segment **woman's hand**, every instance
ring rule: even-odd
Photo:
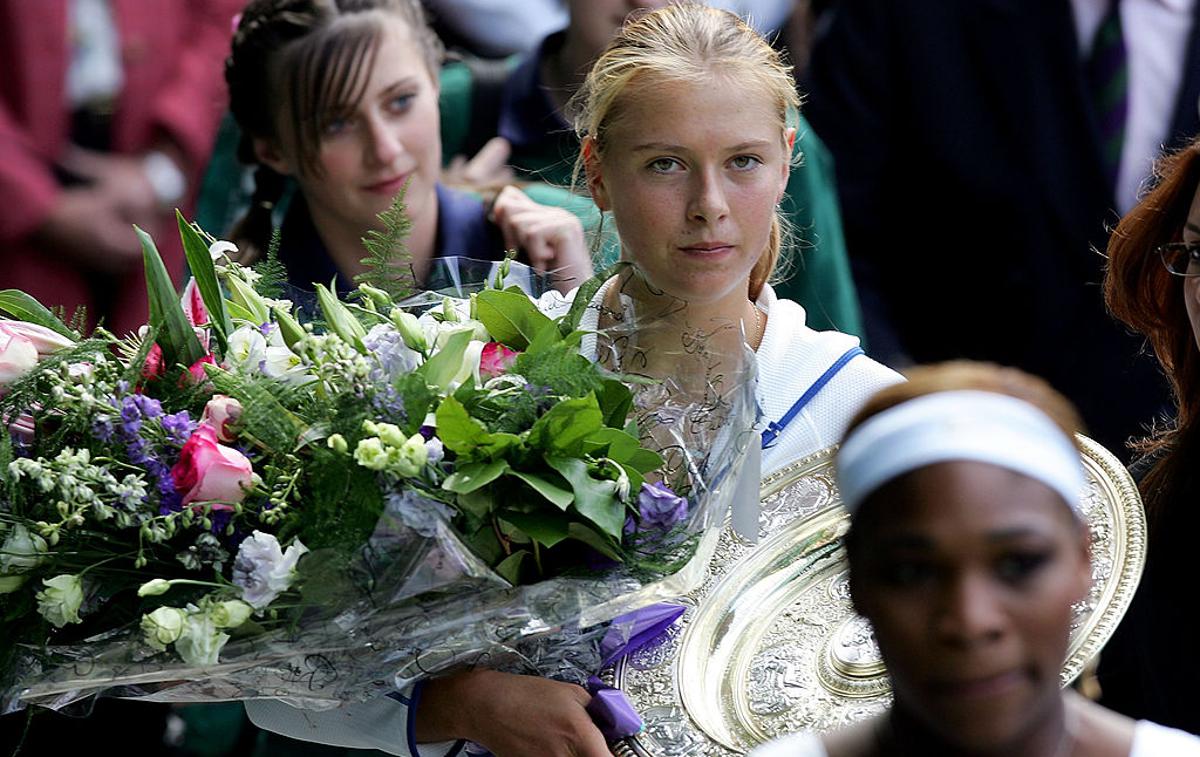
[[[416,716],[416,738],[419,743],[465,738],[484,746],[498,757],[610,757],[611,753],[602,735],[584,708],[592,697],[581,687],[538,677],[504,673],[488,670],[476,670],[431,680],[425,687]]]
[[[593,275],[592,263],[584,238],[582,225],[577,217],[565,209],[542,205],[534,201],[518,188],[508,185],[497,196],[492,207],[492,219],[503,232],[506,248],[523,250],[532,266],[537,270],[554,274],[555,287],[564,293],[578,286]]]

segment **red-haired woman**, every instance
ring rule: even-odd
[[[1147,508],[1150,525],[1148,563],[1132,607],[1102,657],[1100,676],[1105,704],[1130,715],[1200,733],[1200,653],[1194,645],[1194,536],[1200,527],[1200,376],[1200,138],[1160,162],[1157,186],[1121,220],[1109,243],[1105,293],[1113,315],[1147,337],[1172,385],[1177,404],[1176,417],[1141,444],[1143,456],[1133,467]]]

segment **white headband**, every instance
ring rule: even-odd
[[[837,477],[843,505],[852,515],[866,497],[884,484],[904,474],[938,462],[965,460],[994,464],[1036,479],[1058,492],[1077,515],[1085,481],[1079,453],[1066,434],[1040,410],[1021,399],[985,391],[965,390],[940,392],[910,400],[875,415],[853,430],[843,443],[837,457]]]

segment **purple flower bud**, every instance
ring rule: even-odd
[[[161,401],[144,395],[134,395],[133,400],[142,416],[146,418],[155,418],[162,414]]]
[[[670,488],[663,484],[653,484],[644,482],[638,497],[638,505],[642,528],[659,528],[665,531],[670,529],[688,516],[688,503],[685,498],[677,496]]]
[[[172,414],[163,415],[161,422],[171,441],[180,445],[184,444],[195,430],[197,424],[190,419],[190,414],[185,410]]]
[[[106,442],[111,441],[114,431],[112,419],[106,416],[98,416],[93,422],[92,429],[93,433],[99,441]]]

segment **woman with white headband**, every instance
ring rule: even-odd
[[[1015,370],[973,363],[952,363],[912,371],[910,381],[878,392],[852,422],[837,458],[838,483],[852,523],[846,538],[852,598],[857,611],[871,621],[894,690],[894,702],[888,713],[821,738],[807,733],[789,736],[755,749],[752,757],[864,757],[878,755],[993,755],[1032,757],[1135,757],[1200,755],[1200,739],[1144,721],[1135,722],[1060,688],[1059,673],[1067,652],[1073,604],[1085,598],[1090,582],[1088,535],[1077,509],[1085,481],[1073,434],[1079,429],[1078,416],[1066,400],[1042,381]]]

